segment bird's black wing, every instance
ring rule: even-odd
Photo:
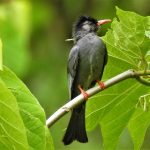
[[[104,66],[107,64],[108,60],[108,54],[107,49],[105,44],[105,51],[104,62]]]
[[[71,93],[74,80],[77,72],[77,68],[79,61],[79,47],[78,46],[74,46],[71,50],[69,56],[67,68],[68,78],[68,84],[70,97],[71,97]]]

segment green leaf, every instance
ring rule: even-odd
[[[50,132],[46,126],[46,150],[54,150],[54,147],[52,138],[50,134]]]
[[[145,95],[141,96],[142,99],[139,100],[139,102],[141,105],[139,105],[133,115],[128,125],[128,128],[131,134],[131,136],[133,140],[134,144],[134,148],[135,150],[139,150],[140,149],[142,144],[144,140],[144,137],[146,133],[147,128],[149,127],[150,121],[150,94]],[[141,106],[142,104],[144,106]],[[140,101],[142,100],[143,102]]]
[[[4,67],[4,71],[2,71],[0,72],[0,76],[4,83],[6,84],[7,88],[9,88],[16,99],[18,104],[20,114],[23,121],[25,127],[28,144],[30,148],[30,149],[35,150],[33,149],[37,150],[46,149],[46,133],[45,126],[46,128],[45,122],[46,122],[45,118],[45,114],[43,110],[40,105],[36,99],[22,82],[17,78],[15,74],[11,72],[8,68]]]
[[[109,50],[109,55],[116,58],[117,59],[125,61],[126,63],[130,63],[134,68],[139,68],[139,64],[140,62],[144,65],[145,65],[145,61],[143,57],[150,48],[149,41],[150,43],[150,39],[149,38],[145,36],[145,31],[149,29],[150,24],[149,23],[150,17],[143,17],[132,12],[122,11],[121,9],[117,8],[117,14],[119,21],[116,18],[112,23],[112,27],[111,25],[112,30],[109,30],[103,39],[106,42],[108,50]]]
[[[11,92],[6,86],[2,80],[0,78],[0,149],[3,150],[10,150],[14,149],[27,150],[29,149],[26,135],[26,131],[23,121],[19,112],[19,110],[16,98],[14,96]]]
[[[107,149],[109,149],[110,147],[115,150],[117,143],[118,145],[119,137],[124,129],[128,124],[128,123],[134,112],[138,97],[142,94],[145,93],[145,89],[144,86],[138,85],[138,84],[131,81],[130,82],[134,83],[129,88],[125,90],[115,98],[119,101],[118,102],[109,112],[102,120],[101,122],[100,122],[103,134],[104,142],[104,147]]]
[[[140,96],[148,93],[149,88],[139,83],[133,79],[128,79],[110,88],[105,90],[99,94],[98,94],[89,100],[87,106],[87,113],[86,119],[87,125],[87,129],[90,130],[94,129],[97,125],[101,126],[102,133],[104,144],[103,144],[105,149],[116,149],[121,134],[128,125],[132,117],[136,111],[136,105]],[[126,70],[131,69],[143,70],[143,69],[147,68],[147,61],[146,57],[147,52],[150,48],[150,39],[145,35],[145,31],[148,31],[150,28],[150,17],[144,17],[132,12],[126,11],[120,10],[122,9],[117,8],[117,19],[115,18],[112,23],[111,28],[103,38],[103,39],[106,44],[108,51],[109,56],[107,65],[104,72],[104,79],[106,80]],[[137,143],[136,147],[140,147],[140,145],[143,141],[144,136],[140,138],[133,133],[132,134],[132,130],[129,130],[133,138],[132,137],[133,143]],[[140,133],[144,132],[146,128],[140,131]],[[150,122],[146,123],[150,125]]]

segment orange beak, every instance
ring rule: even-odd
[[[97,26],[99,26],[105,24],[112,21],[110,20],[112,19],[103,19],[105,20],[100,20],[97,22]]]

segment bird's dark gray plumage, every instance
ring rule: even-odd
[[[68,74],[68,81],[71,100],[80,94],[80,90],[78,89],[78,85],[79,85],[85,90],[86,90],[94,86],[97,80],[101,80],[104,68],[107,62],[107,52],[106,47],[102,40],[98,37],[96,33],[98,29],[97,20],[90,17],[85,16],[81,16],[74,26],[73,37],[75,42],[73,47],[70,52],[68,62],[68,66],[67,70]],[[85,128],[85,103],[87,102],[83,102],[82,104],[73,109],[70,121],[63,139],[64,144],[67,145],[76,140],[80,142],[84,143],[88,142],[87,134]]]

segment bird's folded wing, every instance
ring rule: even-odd
[[[71,91],[75,77],[77,72],[79,61],[79,47],[78,46],[74,46],[71,50],[69,56],[67,68],[68,78],[68,83],[70,98],[71,96]]]

